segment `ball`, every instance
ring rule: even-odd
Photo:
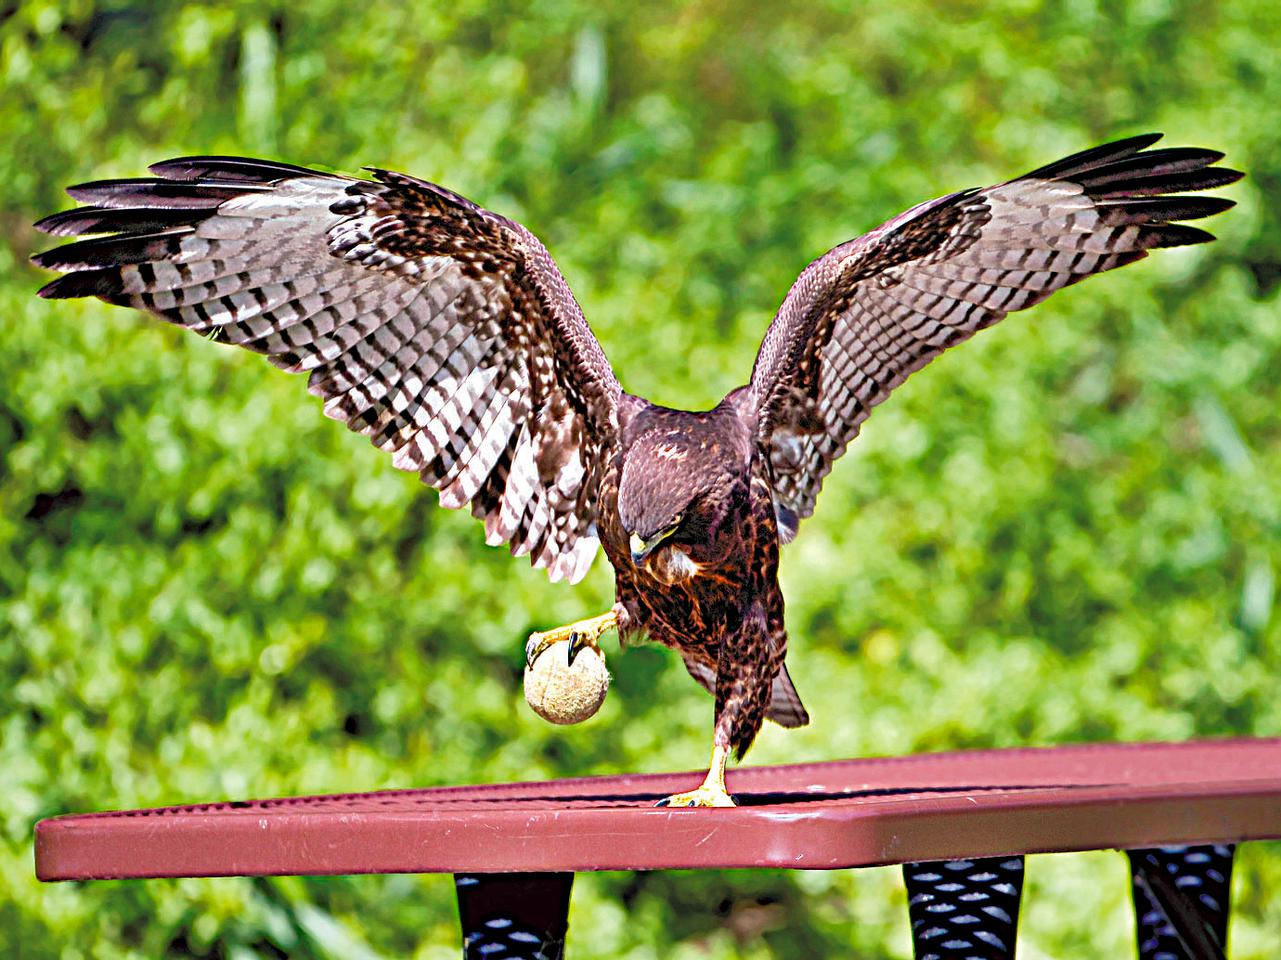
[[[579,723],[595,714],[605,700],[610,680],[603,653],[591,647],[580,648],[571,665],[569,659],[570,641],[564,640],[552,644],[524,672],[524,691],[527,702],[538,715],[550,722],[563,725]]]

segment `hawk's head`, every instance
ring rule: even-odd
[[[688,558],[688,549],[708,545],[716,538],[731,508],[733,490],[742,468],[708,430],[665,429],[642,436],[629,448],[620,481],[618,506],[621,523],[628,536],[633,562],[642,567],[663,547],[675,547],[670,558],[692,575],[697,569]]]

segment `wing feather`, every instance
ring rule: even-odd
[[[93,235],[35,256],[35,263],[65,273],[40,290],[48,298],[91,296],[148,311],[163,319],[267,356],[270,362],[291,372],[308,372],[308,390],[323,399],[325,415],[346,423],[440,492],[443,506],[469,506],[485,524],[487,542],[504,542],[555,578],[581,579],[596,552],[595,504],[602,459],[615,441],[620,387],[561,274],[540,242],[524,228],[427,181],[379,169],[369,181],[269,161],[224,157],[189,157],[153,165],[154,179],[97,181],[68,189],[73,197],[91,205],[45,218],[36,227],[57,236]]]
[[[749,386],[758,411],[758,438],[770,458],[779,515],[810,516],[823,480],[870,413],[893,389],[948,347],[1082,279],[1141,259],[1150,249],[1206,242],[1214,238],[1203,230],[1176,222],[1210,216],[1232,207],[1230,199],[1173,195],[1230,184],[1242,177],[1238,171],[1213,166],[1223,154],[1199,148],[1148,149],[1161,135],[1149,134],[1092,148],[992,188],[967,190],[919,205],[862,237],[837,247],[805,269],[789,292],[762,342]]]

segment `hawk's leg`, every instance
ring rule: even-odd
[[[603,633],[619,625],[618,605],[604,614],[545,631],[532,633],[526,645],[527,666],[531,666],[547,649],[557,642],[569,640],[571,645],[568,656],[571,663],[578,652],[586,646],[599,651],[598,640]]]
[[[750,746],[764,720],[773,682],[782,662],[779,650],[784,646],[773,641],[768,629],[769,622],[761,603],[757,602],[750,606],[740,628],[727,634],[720,643],[715,684],[715,729],[710,769],[702,785],[691,793],[677,794],[660,802],[659,806],[710,807],[735,806],[725,786],[725,768],[730,749],[734,749],[740,760]]]
[[[729,752],[728,746],[717,742],[713,748],[709,770],[702,784],[694,791],[670,796],[658,802],[657,806],[680,807],[734,807],[735,803],[726,790],[725,779],[725,770]]]

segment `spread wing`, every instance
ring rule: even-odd
[[[871,412],[903,380],[945,350],[1013,312],[1036,304],[1060,288],[1144,257],[1149,249],[1207,242],[1211,234],[1174,222],[1208,216],[1234,205],[1223,198],[1171,195],[1221,186],[1241,178],[1240,172],[1212,166],[1223,154],[1198,148],[1145,150],[1161,137],[1157,133],[1123,140],[1077,154],[995,187],[964,191],[919,205],[860,238],[840,245],[808,266],[790,290],[763,341],[749,387],[758,411],[759,438],[770,454],[781,532],[790,539],[800,518],[811,515],[823,479]]]
[[[483,517],[488,543],[505,543],[556,579],[580,580],[596,553],[594,509],[604,450],[616,439],[619,384],[559,271],[540,242],[524,228],[435,185],[405,175],[375,169],[374,180],[352,179],[273,162],[198,156],[153,165],[154,179],[105,181],[69,188],[71,196],[91,205],[43,219],[36,227],[56,235],[107,234],[56,248],[33,258],[36,264],[66,273],[39,291],[50,298],[90,296],[138,308],[218,340],[265,354],[277,367],[308,374],[308,389],[323,399],[325,415],[345,422],[439,491],[441,504]]]

